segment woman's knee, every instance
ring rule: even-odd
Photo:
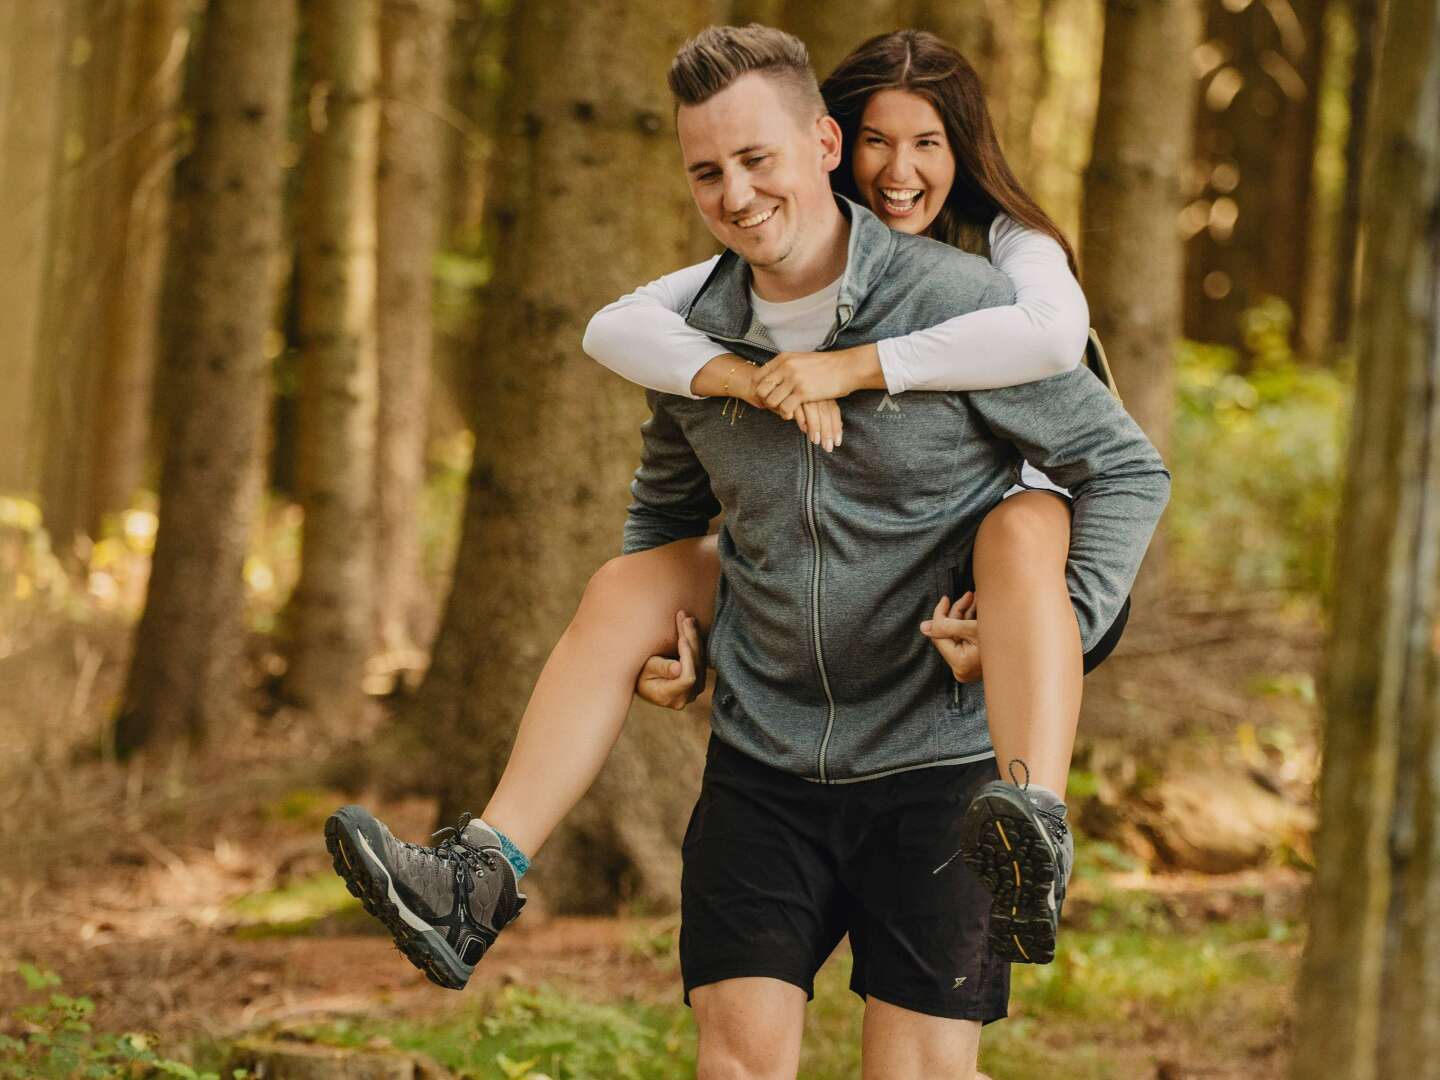
[[[1003,560],[1034,569],[1037,565],[1056,564],[1063,565],[1068,554],[1070,538],[1070,512],[1068,504],[1058,496],[1042,492],[1026,492],[1005,499],[987,514],[980,527],[976,541],[976,562]]]

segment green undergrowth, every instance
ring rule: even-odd
[[[981,1067],[994,1080],[1055,1076],[1085,1080],[1151,1075],[1166,1053],[1213,1065],[1265,1042],[1283,1021],[1294,971],[1293,922],[1256,916],[1225,922],[1180,922],[1151,892],[1107,887],[1104,874],[1126,860],[1122,854],[1087,842],[1078,880],[1086,881],[1085,902],[1067,922],[1055,964],[1012,968],[1011,1017],[983,1029]],[[659,1005],[633,1000],[617,985],[613,998],[596,1002],[594,986],[582,998],[564,987],[506,988],[445,1017],[424,1021],[347,1020],[305,1029],[298,1034],[323,1042],[362,1047],[378,1039],[402,1049],[427,1053],[469,1079],[566,1080],[603,1076],[632,1080],[667,1080],[695,1075],[695,1036],[691,1014],[680,1002],[676,1003]],[[809,1080],[839,1080],[858,1076],[862,1005],[848,989],[851,960],[843,947],[821,972],[810,1007],[800,1076]],[[654,963],[670,969],[669,955],[655,955]]]
[[[244,895],[231,901],[226,907],[235,935],[247,938],[290,936],[315,932],[321,923],[340,922],[349,930],[368,930],[372,921],[363,911],[359,901],[349,893],[343,880],[329,871],[323,873],[296,879],[274,889]]]

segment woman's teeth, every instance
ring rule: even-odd
[[[768,210],[737,221],[737,225],[742,228],[752,228],[761,224],[768,220],[775,211],[775,207]]]
[[[880,192],[886,209],[892,213],[903,214],[907,213],[916,206],[923,192],[919,189],[904,189],[882,188]]]

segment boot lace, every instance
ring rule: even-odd
[[[466,828],[473,818],[473,814],[467,811],[462,813],[457,825],[440,829],[431,835],[431,840],[439,838],[441,842],[433,849],[434,853],[443,858],[461,861],[478,877],[484,877],[486,870],[493,872],[498,870],[497,856],[492,849],[477,849],[464,843],[461,838]]]

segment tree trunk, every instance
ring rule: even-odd
[[[92,364],[99,367],[99,401],[92,439],[91,468],[94,480],[87,512],[88,532],[98,536],[104,515],[127,508],[145,477],[163,264],[168,225],[177,127],[173,114],[178,100],[186,41],[184,27],[187,5],[183,0],[150,0],[125,5],[122,13],[120,70],[106,148],[117,160],[106,202],[105,284],[102,290],[101,328]]]
[[[117,7],[102,0],[67,0],[67,64],[61,88],[61,127],[55,150],[50,246],[43,293],[39,350],[41,361],[36,407],[43,434],[39,462],[42,506],[54,546],[68,561],[81,555],[75,544],[87,524],[91,480],[89,449],[97,395],[90,362],[98,330],[101,289],[105,281],[105,239],[110,235],[101,204],[116,173],[103,151],[109,131],[109,113],[119,52]]]
[[[1349,101],[1349,122],[1345,150],[1345,192],[1337,223],[1335,250],[1336,268],[1330,337],[1332,344],[1342,348],[1348,344],[1351,335],[1360,238],[1360,204],[1364,173],[1364,149],[1367,140],[1369,105],[1375,77],[1375,60],[1379,42],[1380,0],[1351,0],[1349,6],[1354,44]]]
[[[1092,156],[1085,175],[1083,269],[1092,322],[1099,333],[1130,412],[1163,454],[1168,446],[1174,394],[1173,352],[1181,333],[1182,250],[1175,223],[1180,204],[1181,172],[1190,154],[1193,80],[1188,63],[1200,28],[1196,0],[1107,0],[1098,110]],[[1154,598],[1164,577],[1162,538],[1158,534],[1137,584],[1137,593]]]
[[[299,245],[301,365],[299,501],[304,510],[301,574],[289,612],[293,630],[286,694],[304,707],[338,721],[358,710],[373,624],[375,444],[377,381],[375,326],[376,254],[375,198],[379,118],[378,97],[379,51],[378,0],[308,0],[303,8],[312,79],[302,192]]]
[[[1362,1080],[1395,1077],[1433,1080],[1440,1075],[1440,847],[1435,823],[1440,807],[1440,678],[1434,644],[1440,608],[1440,184],[1440,6],[1433,0],[1392,0],[1373,116],[1363,219],[1367,236],[1356,330],[1358,381],[1345,504],[1336,556],[1347,584],[1336,593],[1327,671],[1324,755],[1309,934],[1299,982],[1299,1013],[1293,1076]]]
[[[377,195],[378,268],[377,329],[379,364],[375,491],[377,528],[375,574],[376,641],[401,664],[416,643],[432,636],[420,625],[423,594],[421,524],[433,342],[433,276],[441,179],[443,132],[438,118],[443,110],[450,7],[449,0],[383,0],[381,30],[382,107]]]
[[[9,78],[5,95],[4,139],[0,146],[0,250],[7,254],[0,262],[0,293],[6,297],[7,316],[0,320],[0,370],[7,391],[0,395],[0,490],[35,492],[39,489],[39,424],[35,412],[41,368],[39,335],[55,193],[54,169],[59,158],[61,85],[66,69],[66,7],[58,3],[33,4],[15,1],[7,5],[8,20],[5,59]]]
[[[877,34],[901,28],[897,0],[854,0],[850,3],[817,3],[812,0],[785,0],[781,15],[781,27],[798,37],[807,45],[814,70],[822,81],[848,53],[864,41]]]
[[[691,207],[677,157],[665,71],[681,40],[702,26],[704,4],[691,0],[680,7],[623,0],[554,0],[515,8],[503,135],[489,219],[497,262],[489,297],[474,459],[454,580],[426,679],[403,724],[428,747],[426,781],[441,798],[441,820],[480,806],[498,778],[535,677],[573,611],[589,575],[617,551],[645,407],[641,393],[584,357],[579,346],[585,323],[598,307],[684,258]],[[673,716],[635,715],[595,789],[548,845],[532,876],[555,904],[572,909],[610,909],[623,894],[672,903],[678,881],[678,846],[700,761],[697,740],[680,737]]]
[[[1236,5],[1225,0],[1208,0],[1204,59],[1208,64],[1196,113],[1196,158],[1188,258],[1185,326],[1189,338],[1243,346],[1242,314],[1272,296],[1283,300],[1291,312],[1291,328],[1300,325],[1309,247],[1312,176],[1322,54],[1324,0],[1295,0],[1289,3]]]
[[[257,502],[261,472],[260,454],[270,390],[266,337],[271,328],[281,241],[283,179],[296,22],[293,2],[275,0],[260,7],[246,0],[210,0],[202,34],[192,152],[177,174],[175,242],[172,246],[165,393],[171,399],[161,487],[160,522],[147,599],[116,732],[117,751],[126,752],[148,743],[202,737],[229,717],[243,632],[242,567]]]

